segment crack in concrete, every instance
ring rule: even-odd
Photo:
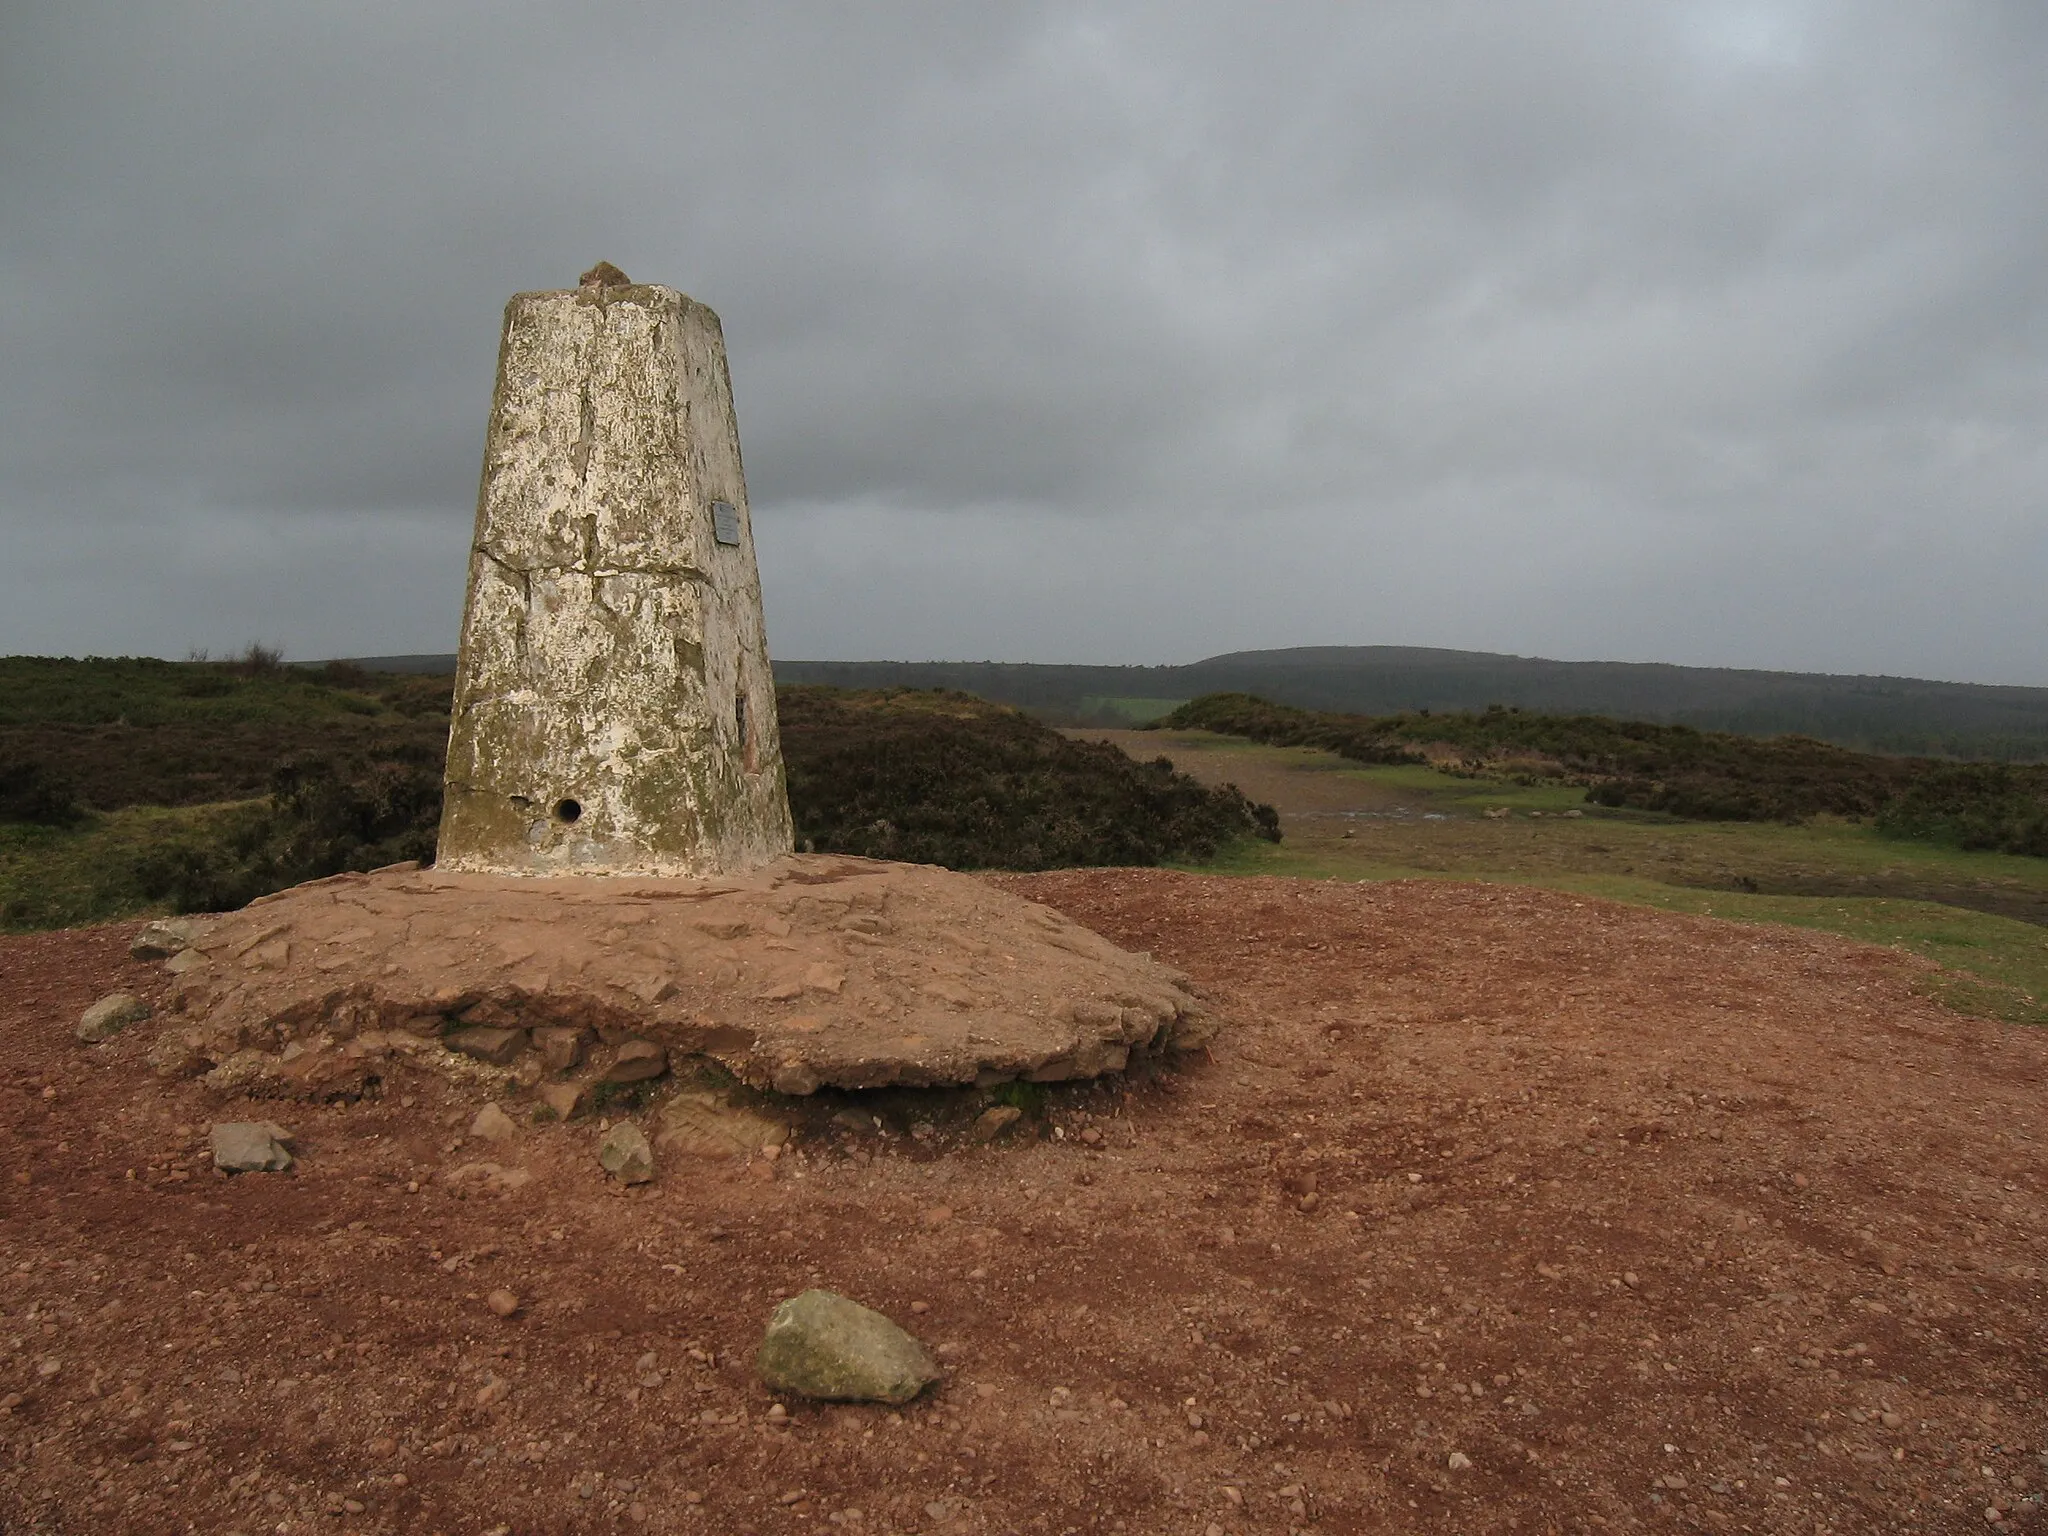
[[[477,552],[505,571],[519,577],[529,602],[531,578],[538,575],[581,574],[593,577],[648,576],[683,579],[707,585],[711,580],[710,574],[695,565],[675,564],[596,564],[594,551],[587,547],[583,561],[568,563],[543,563],[530,566],[521,566],[479,544]]]
[[[570,454],[580,490],[586,483],[595,440],[595,406],[590,381],[587,376],[582,382],[579,407],[579,437],[571,444]]]

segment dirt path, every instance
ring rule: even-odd
[[[115,985],[157,987],[118,928],[0,939],[0,1526],[11,1532],[1134,1532],[1960,1531],[2037,1525],[2044,1445],[2042,1091],[2048,1036],[1944,1013],[1912,994],[1910,961],[1822,936],[1673,917],[1536,890],[1439,883],[1337,885],[1098,870],[1000,881],[1188,971],[1236,1027],[1209,1059],[1148,1080],[1053,1096],[1043,1139],[980,1148],[912,1134],[815,1136],[773,1162],[669,1164],[642,1193],[609,1188],[592,1159],[595,1124],[529,1128],[491,1150],[455,1142],[476,1107],[430,1076],[354,1104],[222,1103],[148,1075],[149,1024],[93,1050],[69,1040],[79,1010]],[[942,1350],[950,1378],[905,1411],[774,1404],[747,1367],[773,1301],[815,1283],[882,1307]],[[290,1175],[216,1176],[203,1154],[210,1119],[279,1118],[299,1135],[302,1160]],[[532,1178],[495,1196],[448,1173],[484,1157]],[[483,1300],[501,1286],[522,1303],[503,1320]]]

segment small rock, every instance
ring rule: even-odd
[[[661,1045],[642,1039],[630,1039],[619,1047],[612,1064],[604,1074],[604,1081],[614,1084],[628,1084],[646,1081],[662,1076],[668,1069],[668,1052]]]
[[[521,1306],[520,1297],[508,1290],[500,1288],[491,1291],[485,1299],[488,1309],[500,1318],[510,1318],[518,1312]]]
[[[180,975],[206,967],[209,963],[208,958],[198,949],[187,949],[175,955],[165,962],[164,968],[169,974]]]
[[[654,1176],[654,1155],[645,1133],[634,1123],[627,1121],[613,1126],[604,1136],[598,1148],[598,1160],[604,1169],[625,1184],[634,1185],[651,1181]]]
[[[144,1020],[151,1016],[150,1006],[130,993],[114,993],[101,998],[84,1012],[74,1032],[78,1041],[85,1044],[95,1044],[107,1040],[130,1024]]]
[[[228,1172],[284,1171],[291,1166],[293,1159],[285,1144],[291,1139],[289,1134],[273,1123],[217,1123],[210,1130],[210,1144],[215,1167]]]
[[[468,1135],[489,1142],[495,1142],[507,1139],[517,1134],[517,1126],[510,1116],[497,1103],[490,1103],[477,1113],[470,1125]]]
[[[792,1058],[781,1062],[771,1074],[770,1085],[776,1092],[795,1097],[802,1097],[817,1092],[823,1081],[809,1063]]]
[[[527,1032],[521,1029],[480,1026],[456,1030],[443,1037],[443,1043],[448,1049],[498,1066],[508,1066],[527,1045]]]
[[[937,1362],[923,1344],[877,1312],[830,1291],[809,1290],[780,1304],[771,1317],[755,1363],[760,1377],[771,1390],[830,1400],[907,1403],[940,1375]]]
[[[975,1140],[985,1142],[993,1140],[1019,1121],[1022,1117],[1022,1110],[1012,1105],[998,1105],[983,1112],[973,1123],[971,1134]]]
[[[1473,1463],[1467,1455],[1460,1451],[1452,1451],[1447,1459],[1447,1468],[1452,1471],[1467,1471],[1473,1469]]]
[[[725,1103],[709,1093],[684,1093],[669,1101],[661,1110],[659,1144],[664,1152],[685,1156],[720,1159],[744,1157],[776,1147],[788,1138],[788,1127],[779,1120]]]
[[[562,1120],[570,1119],[587,1108],[590,1094],[589,1085],[575,1082],[561,1082],[541,1085],[536,1091],[541,1103]]]
[[[495,1162],[484,1161],[461,1164],[441,1176],[448,1184],[472,1186],[494,1194],[512,1194],[532,1183],[534,1175],[523,1167],[505,1167]]]
[[[146,1058],[151,1069],[160,1078],[179,1079],[197,1076],[212,1069],[215,1063],[204,1052],[195,1038],[184,1033],[172,1031],[161,1034],[152,1044]]]
[[[173,918],[154,921],[144,927],[131,943],[129,953],[132,958],[143,960],[163,960],[181,953],[190,948],[198,933],[199,926],[194,920]]]
[[[543,1063],[547,1070],[558,1073],[573,1071],[582,1062],[589,1041],[589,1031],[581,1028],[555,1026],[535,1030],[533,1038]]]

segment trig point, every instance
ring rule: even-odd
[[[478,873],[702,876],[750,870],[792,851],[774,697],[736,423],[720,323],[713,311],[668,287],[635,283],[602,262],[573,290],[518,294],[507,305],[469,570],[437,866]]]
[[[1122,1070],[1135,1052],[1201,1047],[1216,1028],[1182,974],[972,876],[937,868],[794,852],[739,449],[719,322],[703,305],[600,264],[572,291],[518,295],[508,304],[469,575],[439,847],[434,868],[401,865],[302,884],[218,919],[179,961],[165,1062],[224,1091],[330,1096],[433,1065],[533,1093],[560,1118],[586,1113],[618,1086],[650,1082],[703,1056],[751,1087],[779,1092],[1060,1080]]]

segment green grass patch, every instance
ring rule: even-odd
[[[144,861],[175,847],[206,848],[262,810],[261,802],[172,808],[138,806],[91,817],[75,827],[63,828],[0,823],[0,930],[15,932],[103,923],[168,910],[168,904],[149,895],[140,872]]]
[[[1163,718],[1188,702],[1186,698],[1147,698],[1088,695],[1081,697],[1077,711],[1088,719],[1115,719],[1136,726],[1142,726]]]
[[[989,1094],[990,1104],[1016,1108],[1025,1115],[1034,1118],[1042,1118],[1049,1098],[1049,1091],[1046,1085],[1018,1079],[997,1085]]]

